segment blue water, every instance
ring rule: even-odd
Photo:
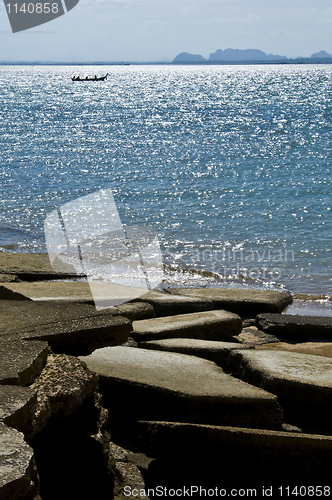
[[[46,251],[43,228],[44,219],[49,212],[62,204],[103,188],[112,188],[124,223],[148,224],[158,232],[165,263],[216,272],[224,284],[243,283],[250,286],[286,287],[293,292],[332,294],[332,202],[331,198],[332,126],[332,69],[330,65],[268,66],[112,66],[108,67],[2,66],[0,73],[0,148],[1,154],[0,247],[5,251]],[[105,83],[72,83],[71,75],[101,75],[107,72],[111,75]],[[190,281],[187,274],[175,274],[172,279],[185,284]]]

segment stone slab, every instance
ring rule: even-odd
[[[2,286],[13,293],[17,293],[31,300],[38,301],[55,301],[76,302],[80,302],[94,305],[94,299],[93,299],[89,284],[87,281],[62,281],[38,281],[14,283],[3,283]]]
[[[0,300],[14,300],[27,301],[31,300],[31,299],[21,293],[12,290],[6,286],[5,287],[6,284],[2,285],[0,285]]]
[[[236,337],[238,341],[244,344],[253,346],[266,344],[271,343],[276,343],[280,340],[273,335],[265,333],[254,326],[249,326],[243,328],[240,334]]]
[[[133,419],[162,419],[228,425],[250,426],[268,428],[279,427],[282,423],[282,412],[275,397],[263,390],[256,388],[226,374],[213,362],[195,357],[177,353],[156,351],[126,347],[111,347],[97,350],[89,356],[79,358],[85,361],[89,369],[99,374],[100,386],[104,403],[111,411],[126,416],[131,415]]]
[[[26,281],[41,279],[63,279],[77,276],[75,270],[69,266],[65,274],[56,271],[51,267],[48,255],[47,253],[22,253],[0,252],[0,274],[8,274],[15,275],[21,279]]]
[[[15,282],[19,281],[18,277],[16,275],[12,274],[0,274],[0,283],[6,283]]]
[[[98,313],[102,315],[107,315],[122,316],[127,318],[131,321],[146,319],[154,318],[156,315],[154,308],[150,303],[140,302],[136,302],[125,303],[114,307],[110,307]]]
[[[40,374],[46,363],[48,352],[48,342],[12,340],[0,340],[0,385],[16,385],[25,386],[32,383],[36,376]]]
[[[168,339],[142,342],[139,344],[139,348],[174,352],[195,356],[209,360],[224,368],[226,368],[229,355],[232,350],[237,349],[247,349],[251,347],[237,343],[210,341],[196,339],[178,338],[173,339]]]
[[[182,295],[192,297],[198,297],[211,300],[213,301],[216,309],[224,309],[242,315],[253,317],[260,313],[271,312],[282,312],[286,307],[292,303],[292,298],[290,294],[280,291],[233,288],[170,288],[166,290],[171,294]]]
[[[326,339],[332,340],[332,317],[309,316],[272,314],[259,314],[256,318],[256,326],[261,330],[265,332],[276,336],[283,339],[303,340]]]
[[[32,419],[34,414],[37,398],[36,394],[32,389],[15,386],[0,386],[0,421],[11,427],[13,427],[20,431],[24,429],[28,421]]]
[[[54,323],[29,330],[21,331],[20,338],[24,339],[39,340],[48,342],[54,352],[76,355],[86,355],[101,347],[120,345],[127,341],[128,337],[132,330],[131,322],[126,318],[119,316],[115,317],[109,316],[95,316],[97,317],[82,318]]]
[[[256,350],[276,350],[292,352],[296,352],[302,354],[308,354],[332,358],[332,341],[328,342],[316,342],[292,343],[282,342],[272,343],[261,345],[254,346]]]
[[[70,354],[89,354],[93,349],[109,345],[119,345],[126,341],[132,329],[130,320],[119,316],[114,317],[105,311],[98,313],[94,307],[86,304],[12,301],[0,301],[0,339],[8,339],[39,340],[48,342],[54,351]]]
[[[197,484],[196,477],[200,478],[199,485],[204,481],[210,489],[218,482],[224,489],[226,485],[235,488],[241,486],[248,487],[252,484],[259,486],[256,496],[261,498],[262,486],[267,487],[275,484],[274,495],[265,495],[274,497],[280,494],[279,487],[293,485],[312,485],[321,484],[330,485],[330,479],[332,460],[332,437],[328,436],[268,430],[167,422],[142,421],[138,427],[142,443],[151,455],[163,460],[164,472],[172,477],[178,467],[179,479],[184,482],[184,467],[180,464],[186,463],[190,476],[186,484]],[[160,484],[165,484],[159,476]],[[197,457],[206,458],[198,461]]]
[[[132,335],[135,340],[139,342],[147,340],[157,340],[167,338],[193,338],[205,340],[219,340],[239,334],[242,328],[242,322],[240,317],[232,313],[222,310],[218,310],[171,316],[133,322],[133,331]]]
[[[332,405],[332,361],[325,357],[319,356],[309,355],[292,352],[254,350],[246,351],[239,350],[231,352],[229,359],[230,363],[237,368],[241,378],[247,382],[256,386],[261,387],[270,392],[279,396],[296,401],[300,401],[314,403],[327,403]]]
[[[13,428],[9,428],[0,422],[0,498],[5,500],[19,500],[23,498],[33,498],[27,495],[31,492],[31,484],[36,480],[34,466],[33,449],[25,442],[24,435]]]
[[[29,440],[43,429],[52,416],[61,417],[65,417],[71,414],[88,398],[92,396],[98,389],[98,378],[96,374],[90,372],[84,363],[74,356],[61,354],[57,355],[51,353],[48,357],[46,365],[43,371],[30,387],[36,393],[37,397],[36,407],[29,430],[27,434]]]
[[[146,302],[153,306],[157,316],[167,316],[191,313],[211,310],[214,309],[214,304],[212,300],[196,297],[186,297],[182,295],[176,295],[154,290],[153,290],[137,299],[138,300]]]

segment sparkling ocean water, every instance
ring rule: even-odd
[[[164,262],[178,269],[184,268],[211,271],[220,276],[218,283],[249,286],[284,287],[295,293],[332,294],[332,198],[332,67],[328,65],[166,66],[100,66],[96,67],[42,66],[2,66],[0,74],[1,111],[0,123],[1,161],[0,247],[2,251],[36,252],[45,251],[44,222],[46,215],[62,204],[102,189],[112,188],[123,223],[154,227],[160,239]],[[198,280],[202,284],[215,284],[216,280],[196,274],[169,272],[169,282],[186,285]],[[72,83],[71,76],[102,75],[111,73],[104,83]]]

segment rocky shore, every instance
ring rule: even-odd
[[[281,488],[307,488],[301,492],[331,494],[332,440],[332,318],[282,314],[292,302],[291,294],[280,291],[219,288],[170,288],[164,292],[152,291],[134,301],[97,312],[94,306],[88,283],[84,281],[65,281],[74,277],[55,273],[50,266],[47,254],[0,254],[0,500],[46,500],[123,499],[184,496],[228,496],[232,490],[245,497],[247,489],[255,490],[255,497],[280,496]]]

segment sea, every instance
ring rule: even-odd
[[[325,307],[331,306],[332,282],[332,65],[280,65],[214,65],[4,66],[0,68],[0,148],[1,164],[0,227],[0,252],[46,252],[44,222],[48,214],[65,204],[102,190],[111,189],[123,224],[152,227],[158,236],[165,269],[165,286],[230,286],[285,289],[304,298],[314,298]],[[72,76],[104,76],[107,72],[109,77],[103,82],[72,82]]]

